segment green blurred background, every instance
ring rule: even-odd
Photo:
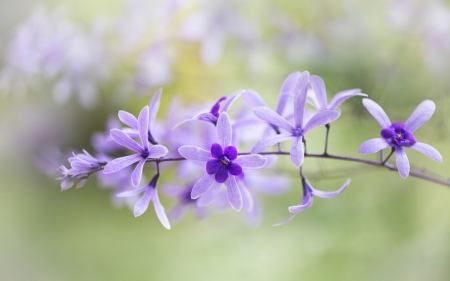
[[[260,226],[251,229],[243,223],[242,214],[231,211],[214,215],[199,222],[192,213],[168,231],[161,226],[152,210],[136,219],[128,208],[115,209],[111,204],[109,192],[98,188],[93,178],[83,188],[60,191],[59,182],[37,170],[35,159],[51,144],[63,150],[71,148],[90,148],[90,133],[103,130],[105,119],[122,108],[135,114],[150,100],[150,95],[131,95],[126,100],[110,96],[113,84],[102,90],[100,105],[94,110],[85,110],[73,99],[65,105],[56,105],[50,95],[32,93],[18,100],[11,94],[0,101],[0,280],[409,280],[450,280],[450,193],[447,187],[410,177],[404,180],[395,172],[328,160],[305,159],[305,172],[315,187],[322,190],[335,190],[349,177],[353,180],[348,189],[336,198],[327,200],[316,198],[313,207],[300,214],[288,224],[280,227],[271,226],[291,215],[286,208],[301,201],[301,185],[287,158],[277,164],[292,177],[292,189],[281,197],[263,197],[264,217]],[[408,24],[397,28],[389,18],[394,5],[392,1],[268,1],[248,2],[244,12],[262,23],[265,19],[264,13],[273,6],[285,14],[304,31],[315,35],[323,44],[325,55],[316,60],[308,57],[293,63],[281,55],[273,55],[261,62],[258,71],[248,71],[245,63],[228,47],[219,63],[213,66],[204,66],[199,60],[197,43],[177,47],[177,62],[174,66],[175,78],[164,90],[159,118],[164,116],[167,105],[175,95],[181,95],[187,100],[202,101],[213,100],[243,88],[256,90],[273,108],[283,79],[291,72],[307,70],[324,78],[329,96],[341,90],[359,88],[382,106],[393,121],[404,121],[422,99],[433,99],[437,105],[436,113],[428,123],[414,134],[418,140],[433,145],[444,156],[444,163],[438,164],[414,151],[407,152],[413,167],[418,170],[440,175],[444,178],[448,177],[449,104],[450,48],[442,48],[437,65],[427,61],[427,54],[438,52],[426,48],[428,30],[420,26],[420,14],[431,1],[411,1],[414,11]],[[380,127],[365,110],[359,98],[352,98],[341,107],[342,115],[331,127],[330,152],[357,157],[358,146],[367,139],[377,137]],[[32,1],[3,0],[0,4],[2,46],[12,38],[14,27],[28,17],[37,4]],[[84,25],[101,13],[121,14],[124,1],[88,1],[64,2],[74,20]],[[308,150],[320,152],[323,146],[324,129],[318,128],[308,139]],[[48,1],[43,4],[49,8],[60,5],[59,1]],[[176,202],[163,198],[163,205],[169,208]],[[440,3],[442,9],[450,10],[449,1]],[[367,159],[376,159],[377,155],[368,155]],[[449,38],[448,28],[442,32]]]

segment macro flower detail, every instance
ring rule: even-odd
[[[323,110],[318,112],[310,119],[306,122],[304,122],[304,116],[309,77],[309,73],[305,70],[298,78],[294,95],[294,119],[295,125],[291,125],[286,119],[277,113],[266,107],[256,107],[253,112],[261,119],[273,125],[285,130],[290,134],[278,134],[274,136],[267,137],[258,142],[252,149],[251,153],[253,154],[258,153],[275,144],[288,140],[293,139],[293,141],[290,153],[291,160],[295,167],[299,167],[302,165],[304,158],[304,151],[302,142],[306,133],[316,127],[327,124],[335,120],[340,116],[340,112],[333,110]]]
[[[377,152],[388,147],[393,147],[396,154],[396,163],[399,173],[402,178],[408,177],[410,169],[408,158],[403,148],[406,147],[416,150],[435,161],[439,162],[443,161],[441,154],[434,148],[428,144],[417,142],[412,132],[414,132],[431,118],[434,113],[436,107],[434,102],[430,100],[426,100],[420,103],[405,123],[392,123],[382,108],[378,104],[367,98],[363,100],[363,104],[369,112],[382,127],[380,134],[382,138],[371,139],[363,143],[359,149],[359,153],[364,154],[369,154]]]
[[[149,148],[148,133],[149,111],[149,107],[147,106],[142,109],[139,115],[137,122],[137,126],[139,135],[142,145],[140,145],[124,132],[118,129],[111,130],[110,134],[114,141],[123,146],[138,153],[133,155],[117,158],[111,161],[105,166],[104,171],[105,174],[116,172],[124,168],[137,162],[139,162],[136,166],[131,176],[131,181],[134,186],[138,186],[142,176],[143,167],[147,159],[152,158],[159,158],[165,156],[168,152],[167,148],[161,145],[154,145]]]
[[[350,183],[350,178],[336,191],[332,192],[328,192],[315,189],[307,180],[308,179],[304,178],[302,179],[303,195],[302,202],[298,205],[289,207],[289,212],[294,213],[291,217],[284,221],[276,224],[273,226],[279,226],[287,223],[293,219],[297,214],[311,207],[313,203],[313,196],[324,198],[331,198],[336,196],[342,192],[347,188]]]
[[[197,199],[203,195],[212,188],[221,188],[218,184],[225,183],[227,190],[227,194],[228,200],[233,209],[237,211],[241,210],[243,204],[243,200],[241,190],[236,180],[235,176],[240,175],[243,169],[256,169],[264,167],[267,160],[259,155],[244,155],[238,156],[238,150],[233,146],[231,146],[232,132],[231,122],[227,113],[223,111],[219,116],[216,128],[218,139],[218,143],[213,144],[210,151],[205,150],[195,146],[187,145],[181,146],[178,150],[181,155],[187,159],[206,162],[206,173],[193,187],[191,193],[191,199]]]

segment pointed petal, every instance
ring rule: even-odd
[[[192,199],[196,199],[204,194],[211,186],[215,182],[215,175],[211,175],[207,174],[201,178],[193,187],[191,193],[191,197]]]
[[[142,145],[143,149],[147,149],[149,148],[148,137],[148,130],[149,114],[149,110],[148,106],[145,106],[141,111],[138,118],[138,130]]]
[[[162,89],[160,87],[153,96],[149,104],[149,113],[148,130],[151,132],[154,127],[154,125],[157,113],[159,109],[160,103],[160,98],[162,93]]]
[[[137,162],[141,160],[142,158],[143,157],[139,154],[134,154],[136,155],[133,155],[117,158],[108,162],[103,171],[104,174],[108,174],[116,172]]]
[[[267,105],[264,101],[259,94],[252,90],[245,90],[241,95],[244,100],[248,103],[254,107],[263,106],[267,107]]]
[[[419,104],[404,124],[405,124],[406,130],[412,133],[425,123],[431,118],[434,113],[436,106],[434,102],[430,100],[424,100],[423,102]]]
[[[180,221],[181,219],[184,215],[186,211],[187,207],[188,206],[183,204],[179,204],[175,206],[168,212],[168,216],[172,222],[173,223]]]
[[[317,101],[318,101],[319,109],[323,109],[327,108],[328,104],[327,99],[326,90],[324,82],[320,77],[315,75],[311,75],[310,77],[310,81],[309,81],[315,94]]]
[[[310,187],[312,191],[312,195],[315,196],[323,198],[330,198],[334,197],[339,194],[347,188],[350,183],[350,179],[348,179],[341,187],[339,190],[332,192],[321,191],[316,189],[312,188],[311,184]]]
[[[164,208],[160,202],[157,190],[158,189],[154,188],[153,201],[154,208],[157,216],[162,225],[167,229],[170,229],[171,227],[168,219],[165,213]]]
[[[154,192],[155,189],[153,187],[145,186],[147,187],[146,190],[141,198],[135,204],[133,212],[135,217],[137,217],[143,214],[147,209],[151,199],[152,199]]]
[[[293,132],[294,128],[288,121],[277,113],[266,107],[256,107],[258,108],[254,108],[253,113],[261,119],[271,124],[281,128],[289,132]]]
[[[227,112],[236,99],[243,93],[247,90],[238,90],[232,94],[226,99],[224,104],[223,105],[221,112]]]
[[[386,114],[382,108],[375,102],[367,98],[362,99],[363,104],[369,112],[376,120],[381,126],[382,128],[386,128],[390,126],[391,122]]]
[[[325,125],[330,123],[337,119],[340,115],[340,112],[335,110],[322,110],[315,114],[306,124],[303,129],[303,132],[306,133],[312,129],[316,127]]]
[[[429,145],[424,143],[417,142],[413,145],[408,147],[410,148],[420,152],[433,160],[438,162],[442,162],[444,160],[443,159],[440,153],[433,147]]]
[[[146,186],[140,188],[129,190],[116,194],[116,197],[131,197],[139,194],[146,190],[148,188],[147,184]]]
[[[245,155],[239,156],[232,162],[238,164],[244,169],[257,169],[261,168],[265,166],[267,162],[267,159],[263,158],[261,155],[257,154],[253,154],[249,155]]]
[[[290,156],[291,160],[295,167],[299,168],[303,163],[304,157],[304,151],[302,141],[302,136],[295,138],[292,144],[290,152]]]
[[[309,197],[305,204],[296,206],[293,206],[289,207],[289,211],[294,213],[293,215],[286,220],[279,223],[272,225],[275,226],[280,226],[285,224],[289,222],[300,212],[312,206],[313,201],[312,196],[309,196]]]
[[[125,111],[120,110],[118,114],[118,116],[121,122],[130,127],[136,130],[137,130],[138,126],[137,125],[137,120],[135,116]]]
[[[289,207],[289,211],[295,213],[297,213],[302,211],[310,207],[311,206],[313,201],[312,191],[310,184],[307,181],[308,186],[306,187],[309,188],[305,191],[304,192],[304,196],[302,199],[301,204],[294,206]]]
[[[296,88],[294,98],[294,116],[295,128],[302,128],[303,126],[303,117],[305,109],[306,103],[307,94],[309,79],[309,73],[306,71],[304,71],[299,78]]]
[[[300,72],[294,72],[289,75],[284,81],[281,87],[279,94],[277,106],[276,111],[279,115],[282,115],[287,102],[289,98],[294,96],[295,88],[297,84],[297,82],[301,74]]]
[[[242,196],[239,188],[235,178],[234,176],[230,176],[226,181],[227,193],[228,200],[233,209],[237,211],[240,211],[242,207],[243,203]]]
[[[230,120],[228,114],[224,112],[220,114],[220,115],[217,122],[216,129],[219,143],[222,147],[226,147],[231,145],[232,131]]]
[[[340,92],[335,95],[330,102],[328,106],[328,109],[333,110],[338,108],[343,102],[352,97],[357,96],[362,96],[366,97],[369,95],[361,93],[361,90],[359,89],[350,89],[352,90],[348,90]]]
[[[109,132],[111,137],[116,143],[136,152],[141,153],[143,150],[142,146],[140,145],[129,136],[125,133],[118,129],[113,129]]]
[[[213,159],[210,152],[201,148],[194,146],[188,145],[184,145],[179,148],[178,151],[183,157],[190,160],[194,160],[206,162],[212,159]]]
[[[281,142],[284,141],[295,138],[294,136],[280,134],[278,135],[272,136],[265,138],[261,140],[252,148],[251,153],[253,154],[258,153],[273,145]]]
[[[154,146],[150,147],[148,157],[146,158],[159,158],[163,157],[168,153],[168,149],[165,146],[161,145],[152,145]]]
[[[371,139],[365,142],[360,146],[359,151],[360,154],[369,154],[377,152],[390,146],[390,145],[385,139],[381,138],[374,138],[376,139]]]
[[[239,187],[241,192],[243,204],[243,208],[246,212],[250,212],[253,210],[254,206],[254,200],[252,195],[250,191],[246,186],[241,183],[239,183]]]
[[[202,208],[207,206],[213,202],[217,196],[217,195],[219,192],[222,185],[222,183],[218,183],[216,182],[212,184],[212,185],[208,190],[208,191],[204,193],[201,197],[197,199],[196,204],[197,206]]]
[[[172,130],[185,123],[189,121],[198,120],[206,121],[214,123],[218,122],[217,121],[217,117],[216,117],[210,113],[200,113],[192,118],[186,119],[182,121],[181,121],[174,126],[173,126]]]
[[[133,185],[133,186],[137,187],[139,184],[141,180],[143,168],[145,164],[145,159],[142,159],[136,166],[132,173],[131,177],[131,181]]]
[[[408,159],[406,154],[403,148],[399,146],[395,146],[396,156],[396,162],[397,168],[401,177],[405,179],[409,175],[410,167]]]

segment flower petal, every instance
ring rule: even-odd
[[[222,183],[226,181],[229,176],[228,173],[228,169],[224,166],[223,165],[219,167],[219,169],[215,175],[215,179],[218,183]]]
[[[221,145],[217,143],[215,143],[211,145],[211,151],[210,156],[214,157],[215,158],[219,158],[223,156],[224,154],[223,150]]]
[[[222,184],[216,182],[212,184],[212,185],[208,190],[208,191],[204,193],[201,197],[196,200],[196,204],[197,206],[202,208],[207,206],[213,202],[217,196],[222,186]]]
[[[148,188],[147,184],[146,186],[140,188],[129,190],[116,194],[116,197],[131,197],[139,194],[146,190]]]
[[[444,161],[440,153],[433,147],[429,145],[424,143],[417,142],[413,145],[408,147],[417,151],[421,152],[421,153],[435,161],[440,162]]]
[[[147,158],[159,158],[163,157],[168,153],[168,149],[165,146],[161,145],[152,145],[154,146],[150,147],[149,152],[148,150],[149,153]]]
[[[250,191],[246,186],[241,183],[240,182],[239,187],[241,192],[243,204],[243,208],[246,212],[250,212],[253,210],[254,206],[254,200],[252,195]]]
[[[419,104],[404,124],[405,124],[406,130],[412,133],[420,127],[430,119],[434,113],[436,106],[434,102],[430,100],[424,100],[423,102]]]
[[[369,154],[377,152],[390,146],[390,145],[385,139],[381,138],[374,138],[376,139],[371,139],[365,142],[360,146],[359,151],[360,154]]]
[[[189,121],[198,120],[206,121],[211,122],[215,124],[217,121],[217,117],[213,115],[210,113],[201,113],[191,118],[181,121],[172,127],[172,130],[185,123]]]
[[[229,147],[225,147],[223,155],[229,159],[230,160],[235,160],[237,158],[238,154],[237,149],[233,146],[227,146]]]
[[[375,102],[367,98],[362,99],[363,104],[369,112],[376,120],[381,126],[382,128],[386,128],[390,126],[392,124],[391,123],[388,117],[382,108]]]
[[[146,211],[151,200],[153,196],[155,189],[155,188],[149,186],[145,186],[147,187],[145,192],[141,198],[135,204],[133,212],[135,217],[137,217],[141,215]]]
[[[405,179],[409,175],[410,167],[408,159],[406,154],[403,148],[399,146],[395,146],[396,158],[396,162],[397,168],[401,177]]]
[[[195,146],[187,145],[182,145],[178,150],[179,153],[185,158],[190,160],[203,161],[205,162],[210,160],[213,159],[210,152],[201,148]]]
[[[109,162],[108,163],[105,167],[103,171],[104,174],[108,174],[116,172],[137,162],[141,160],[142,156],[139,154],[135,154],[133,155],[127,156],[114,159]]]
[[[110,135],[115,142],[127,148],[136,152],[141,153],[143,150],[142,146],[140,145],[124,132],[118,129],[113,129],[110,131]]]
[[[148,149],[149,148],[148,137],[148,130],[149,114],[149,110],[148,106],[145,106],[141,111],[138,118],[138,130],[142,145],[144,149]]]
[[[330,123],[337,119],[340,115],[340,112],[335,110],[322,110],[315,114],[306,124],[303,128],[303,132],[304,134],[316,127],[325,125]]]
[[[226,147],[231,145],[232,134],[232,130],[230,120],[228,115],[226,112],[222,112],[219,116],[216,127],[217,134],[219,143],[222,147]]]
[[[160,98],[162,93],[162,89],[160,87],[153,96],[149,104],[149,107],[148,130],[151,132],[154,126],[155,121],[157,113],[159,109],[160,103]]]
[[[277,106],[276,111],[279,115],[282,115],[287,102],[289,98],[294,96],[295,88],[297,84],[297,82],[301,74],[301,73],[297,71],[298,72],[291,73],[284,81],[281,87],[279,94]]]
[[[206,166],[206,170],[208,174],[215,174],[224,166],[221,161],[222,160],[217,159],[214,159],[207,161]]]
[[[154,187],[153,202],[154,208],[157,216],[162,225],[167,229],[170,229],[171,227],[168,219],[165,213],[164,208],[160,202],[158,195],[157,189],[155,188]]]
[[[302,141],[302,136],[295,138],[292,144],[290,152],[290,156],[291,160],[295,167],[299,168],[303,163],[304,157],[304,151]]]
[[[326,90],[324,82],[320,77],[315,75],[311,75],[310,78],[309,82],[311,86],[314,91],[319,107],[320,111],[322,109],[326,109],[328,105],[327,99]]]
[[[247,91],[245,90],[238,90],[229,96],[225,101],[223,105],[221,113],[222,112],[227,112],[236,99],[243,93]]]
[[[348,90],[337,93],[332,99],[329,104],[327,108],[331,110],[337,109],[343,102],[352,97],[357,96],[362,96],[366,97],[369,95],[361,93],[361,90],[359,89],[350,89],[352,90]]]
[[[272,225],[275,226],[280,226],[285,224],[289,222],[300,212],[312,206],[313,201],[312,196],[308,196],[307,199],[306,203],[301,205],[289,207],[289,211],[295,214],[293,214],[293,215],[286,220],[279,223]]]
[[[238,176],[242,174],[242,167],[238,164],[233,162],[232,161],[228,167],[228,171],[231,175]]]
[[[196,199],[203,195],[211,186],[215,182],[215,175],[211,175],[207,174],[201,178],[193,187],[191,193],[191,197],[192,199]]]
[[[252,90],[245,90],[241,95],[244,100],[248,103],[254,107],[263,106],[267,107],[267,105],[264,101],[259,94]]]
[[[303,117],[305,109],[306,103],[307,94],[309,78],[309,72],[305,71],[303,72],[302,72],[298,80],[296,87],[294,98],[294,116],[295,128],[302,128],[303,126]]]
[[[134,187],[138,186],[141,180],[143,168],[146,162],[144,161],[147,159],[142,159],[136,166],[132,173],[131,177],[131,181]]]
[[[312,191],[312,195],[315,196],[323,198],[330,198],[334,197],[339,194],[347,188],[350,183],[350,179],[348,179],[341,187],[339,190],[332,192],[328,192],[315,189],[310,185],[311,191]]]
[[[120,110],[118,114],[118,116],[121,122],[136,130],[137,130],[138,126],[137,125],[137,120],[135,116],[125,111]]]
[[[245,155],[239,156],[232,162],[238,164],[243,168],[246,169],[257,169],[261,168],[265,166],[267,162],[267,159],[263,158],[261,155],[257,154],[253,154],[249,155]]]
[[[294,136],[288,135],[279,134],[277,135],[271,136],[263,139],[261,140],[252,148],[251,153],[253,154],[258,153],[275,144],[291,139],[295,138]]]
[[[288,121],[277,113],[270,109],[266,107],[255,107],[253,111],[256,116],[257,116],[261,119],[271,124],[281,128],[289,132],[293,132],[294,128]]]
[[[240,211],[242,207],[243,203],[242,196],[238,185],[234,176],[230,176],[226,182],[228,200],[233,209],[237,211]]]

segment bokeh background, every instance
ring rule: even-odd
[[[307,70],[324,78],[329,97],[340,90],[360,88],[384,108],[392,120],[403,122],[423,99],[432,99],[438,105],[434,117],[415,133],[416,139],[434,146],[444,156],[444,163],[438,164],[414,151],[407,151],[414,170],[427,172],[444,179],[450,175],[448,163],[450,66],[450,1],[384,0],[380,1],[332,0],[310,1],[85,1],[59,1],[3,0],[0,4],[1,87],[0,117],[0,280],[409,280],[448,280],[450,275],[450,188],[410,177],[404,180],[395,172],[348,163],[322,160],[305,159],[305,173],[317,189],[334,191],[348,178],[353,179],[348,189],[334,199],[314,199],[314,206],[280,228],[271,225],[290,216],[287,207],[298,204],[302,195],[297,173],[286,159],[280,159],[277,169],[291,178],[291,189],[280,197],[263,197],[264,215],[259,226],[247,227],[242,214],[231,211],[215,213],[199,221],[192,212],[168,231],[161,226],[152,209],[137,219],[128,207],[113,207],[109,190],[99,189],[96,179],[90,179],[83,188],[61,191],[52,169],[44,169],[41,162],[57,148],[63,152],[85,148],[91,151],[91,133],[104,130],[107,118],[121,109],[137,114],[158,87],[164,88],[159,119],[166,115],[169,104],[175,96],[181,96],[185,102],[212,102],[239,89],[254,89],[274,108],[282,81],[290,72]],[[330,152],[357,157],[360,143],[379,134],[380,127],[365,110],[359,98],[352,98],[341,107],[342,115],[331,127]],[[319,128],[309,136],[308,150],[320,152],[323,148],[324,128]],[[164,197],[162,201],[168,210],[176,202]]]

